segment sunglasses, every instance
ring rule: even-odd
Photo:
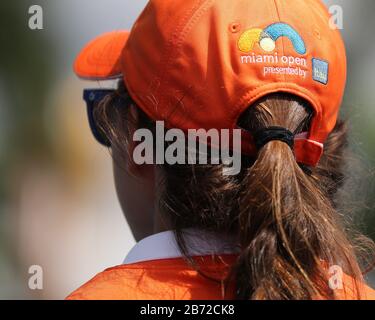
[[[87,108],[87,112],[90,128],[92,133],[97,141],[102,145],[106,147],[110,147],[111,145],[110,141],[109,141],[104,133],[99,127],[96,122],[94,116],[94,111],[99,102],[103,100],[104,97],[115,92],[115,90],[111,89],[85,89],[83,94],[83,98],[86,103]]]

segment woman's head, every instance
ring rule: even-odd
[[[136,165],[132,159],[132,151],[135,146],[131,136],[137,128],[146,128],[155,133],[155,122],[151,120],[131,101],[122,82],[118,92],[107,98],[96,108],[95,117],[111,143],[115,164],[115,178],[119,197],[135,234],[144,235],[151,234],[156,221],[159,227],[175,230],[181,250],[187,252],[183,237],[183,229],[193,227],[225,234],[236,235],[241,246],[241,253],[228,279],[237,283],[236,294],[238,298],[280,299],[307,298],[320,295],[330,297],[333,293],[327,285],[329,267],[337,265],[360,281],[361,274],[352,244],[345,233],[342,218],[335,205],[336,195],[344,180],[344,153],[347,143],[347,132],[345,124],[340,120],[326,142],[324,155],[316,168],[297,164],[292,148],[282,141],[270,141],[259,151],[256,157],[243,156],[241,172],[236,176],[224,175],[225,164],[209,165]],[[263,97],[241,115],[238,126],[252,133],[260,129],[275,126],[283,127],[297,134],[308,129],[311,121],[312,109],[303,99],[281,92]]]
[[[309,1],[238,0],[235,5],[230,1],[150,0],[130,32],[122,31],[109,33],[97,38],[82,50],[75,63],[75,71],[81,77],[96,80],[122,78],[119,90],[104,99],[97,108],[95,118],[110,142],[115,164],[115,178],[120,201],[137,238],[162,229],[174,229],[181,251],[187,254],[182,229],[192,227],[236,235],[242,250],[227,282],[236,283],[236,297],[241,298],[307,298],[333,295],[327,284],[329,266],[337,265],[360,282],[361,276],[352,243],[348,240],[335,200],[337,192],[344,180],[343,164],[346,141],[346,125],[337,120],[346,82],[346,57],[344,45],[338,30],[333,28],[328,11],[319,0]],[[149,129],[155,139],[155,120],[164,120],[167,128],[190,129],[241,129],[250,135],[241,142],[254,152],[243,153],[241,171],[236,175],[225,175],[226,161],[213,164],[135,165],[131,154],[136,146],[131,137],[137,128]],[[263,139],[264,144],[252,144],[249,137],[256,138],[260,130],[266,136],[274,126],[283,128],[284,139],[277,137]],[[303,132],[298,139],[290,138]],[[164,142],[166,148],[172,142]]]
[[[190,129],[235,129],[240,115],[251,105],[255,104],[259,98],[268,94],[282,91],[301,97],[309,103],[314,112],[308,134],[296,144],[295,153],[299,162],[314,166],[319,161],[326,138],[333,129],[337,119],[346,83],[346,52],[339,30],[334,28],[329,12],[320,0],[303,1],[295,0],[280,2],[272,0],[237,0],[234,6],[231,1],[173,0],[150,0],[137,20],[130,32],[121,30],[104,34],[91,41],[79,54],[74,65],[75,73],[82,78],[93,80],[122,78],[133,100],[151,119],[165,121],[165,126],[186,131]],[[244,138],[243,145],[249,141]]]

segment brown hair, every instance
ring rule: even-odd
[[[188,255],[182,232],[184,228],[197,227],[222,234],[239,234],[241,252],[227,279],[228,283],[235,283],[236,299],[290,299],[335,298],[335,292],[328,287],[328,266],[338,265],[357,282],[357,295],[360,299],[360,286],[363,280],[355,248],[362,252],[373,252],[372,242],[366,238],[352,233],[352,241],[349,241],[342,219],[335,202],[337,192],[344,182],[344,151],[347,145],[347,128],[344,122],[339,121],[326,142],[324,154],[316,169],[297,164],[292,150],[285,142],[271,141],[260,150],[255,160],[243,155],[241,172],[237,176],[223,175],[225,164],[213,165],[162,165],[164,176],[163,190],[160,202],[161,211],[175,233],[181,250],[190,262],[194,263]],[[238,121],[239,126],[251,132],[270,126],[281,126],[295,133],[307,131],[313,111],[305,101],[285,93],[276,93],[263,98],[248,108]],[[95,117],[112,144],[128,153],[129,135],[129,123],[134,120],[126,106],[133,103],[121,81],[118,91],[105,99],[96,110]],[[139,108],[137,126],[155,131],[154,123]],[[114,108],[120,96],[122,102]]]

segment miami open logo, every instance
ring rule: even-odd
[[[276,47],[276,41],[282,37],[286,37],[290,40],[293,45],[295,50],[298,54],[303,55],[306,53],[306,48],[305,44],[303,40],[299,34],[294,28],[289,25],[285,23],[274,23],[264,29],[254,28],[244,31],[238,41],[238,46],[239,50],[245,53],[251,52],[257,42],[261,48],[266,52],[273,52]]]
[[[266,77],[273,75],[287,75],[299,77],[306,79],[309,69],[307,60],[304,56],[307,52],[304,40],[294,28],[285,23],[274,23],[263,29],[255,28],[249,29],[243,32],[238,40],[238,48],[243,53],[240,57],[241,64],[249,64],[263,69],[263,76]],[[287,54],[279,55],[279,51],[275,50],[278,40],[283,37],[289,39],[292,44],[296,54],[291,53]],[[324,83],[324,71],[321,65],[319,65],[319,82]],[[257,44],[264,51],[262,52],[253,49]],[[318,81],[317,75],[314,80]],[[318,66],[319,63],[314,64]]]

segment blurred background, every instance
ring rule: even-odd
[[[83,87],[113,86],[112,83],[86,83],[77,79],[73,74],[71,66],[76,54],[85,43],[97,35],[107,31],[130,28],[147,1],[143,0],[66,0],[62,1],[18,0],[0,2],[0,251],[0,299],[61,299],[90,278],[107,267],[120,264],[133,244],[134,240],[118,205],[112,180],[111,159],[107,150],[99,146],[92,137],[87,123],[84,103],[81,98]],[[351,177],[342,195],[347,201],[344,210],[357,213],[353,222],[367,235],[375,239],[375,186],[374,182],[375,154],[375,107],[374,90],[375,60],[375,20],[372,16],[375,11],[375,2],[371,0],[335,0],[324,2],[342,6],[344,27],[342,31],[348,49],[349,69],[348,85],[344,103],[343,116],[349,118],[351,125],[351,149],[356,158],[349,167]],[[28,284],[30,265],[40,265],[43,269],[43,290],[30,290]],[[36,4],[43,8],[43,30],[29,30],[29,6]],[[375,278],[373,273],[367,278],[375,288]]]

